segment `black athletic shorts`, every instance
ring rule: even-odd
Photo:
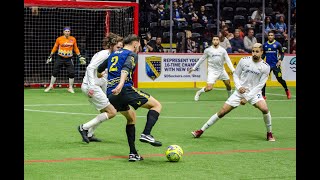
[[[123,87],[120,93],[121,94],[116,95],[110,94],[109,93],[108,98],[110,102],[117,110],[118,111],[126,111],[130,109],[129,106],[129,105],[133,107],[135,110],[147,102],[150,97],[150,95],[140,90],[138,90],[131,86],[127,86],[129,87]]]
[[[277,66],[273,67],[269,70],[272,71],[273,71],[274,75],[277,77],[282,77],[281,66],[277,67]]]

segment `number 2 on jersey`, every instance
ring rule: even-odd
[[[111,60],[112,64],[109,69],[109,72],[116,71],[119,69],[117,68],[119,67],[115,66],[118,61],[118,56],[114,56],[114,58],[113,56]]]

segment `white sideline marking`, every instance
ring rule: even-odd
[[[89,116],[96,115],[98,114],[81,113],[66,112],[58,111],[52,111],[40,110],[28,109],[24,109],[24,111],[34,112],[47,113],[61,114],[78,115],[82,115]],[[187,117],[169,116],[161,116],[161,118],[174,119],[205,119],[209,117]],[[227,119],[260,119],[263,117],[224,117]],[[294,119],[297,117],[273,117],[271,118],[282,119]],[[144,118],[147,116],[138,116],[136,117]]]
[[[90,104],[26,104],[23,106],[28,107],[46,106],[86,106],[86,105],[90,106]],[[220,100],[218,101],[200,101],[196,102],[192,101],[188,101],[172,102],[161,102],[160,100],[160,103],[167,104],[188,104],[201,103],[205,103],[220,102],[224,102],[227,100],[222,101]],[[268,103],[268,101],[277,102],[284,102],[297,101],[294,99],[290,99],[292,100],[267,100]]]

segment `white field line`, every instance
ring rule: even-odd
[[[24,111],[32,112],[47,113],[60,114],[75,115],[92,116],[94,116],[98,114],[82,113],[66,112],[58,111],[54,111],[40,110],[28,109],[24,109]],[[189,117],[169,116],[161,116],[161,118],[174,119],[205,119],[209,117]],[[263,117],[224,117],[227,119],[260,119]],[[297,118],[293,116],[291,117],[272,117],[274,120],[274,118],[279,119],[293,119]],[[147,116],[136,116],[140,118],[144,118]]]
[[[52,106],[86,106],[86,105],[90,106],[89,102],[88,104],[26,104],[23,106],[28,107],[35,107]],[[220,101],[200,101],[196,102],[192,101],[188,101],[172,102],[160,102],[163,104],[191,104],[204,103],[221,102],[225,102],[225,99],[224,101],[218,100]],[[297,101],[294,99],[290,100],[267,100],[267,102],[271,101],[272,102],[286,102]]]

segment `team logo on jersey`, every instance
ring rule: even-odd
[[[275,44],[273,44],[273,47],[276,48],[278,46]]]
[[[294,57],[290,60],[289,64],[290,62],[290,70],[291,68],[293,72],[296,72],[296,57]]]
[[[154,80],[158,77],[160,76],[161,72],[161,68],[162,58],[158,56],[149,56],[151,57],[146,57],[145,60],[146,64],[145,68],[146,66],[146,73],[148,76],[149,77],[153,80]]]

